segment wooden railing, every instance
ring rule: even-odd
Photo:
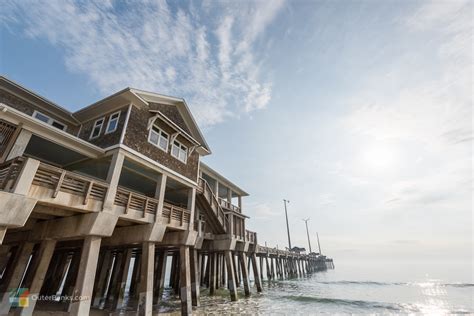
[[[143,212],[143,217],[145,217],[147,213],[156,215],[158,207],[159,201],[141,194],[124,189],[126,188],[118,187],[114,202],[115,205],[121,206],[125,207],[125,214],[128,214],[129,210],[134,210],[139,212]]]
[[[180,225],[183,225],[185,223],[189,223],[190,221],[190,215],[191,217],[190,211],[181,207],[176,206],[172,204],[164,202],[162,214],[162,217],[168,219],[168,223],[170,223],[172,219],[173,220],[180,222]]]
[[[219,197],[218,199],[219,201],[220,206],[233,211],[241,213],[241,211],[239,207],[233,204],[227,200]]]
[[[224,212],[217,198],[207,182],[207,181],[202,178],[199,178],[198,185],[199,183],[199,188],[202,193],[209,203],[212,209],[212,210],[218,219],[218,220],[222,226],[227,232],[228,230],[228,226],[229,224],[226,217]]]
[[[22,157],[18,157],[8,161],[0,165],[0,190],[6,191],[10,191],[14,186],[20,173],[25,159]]]
[[[90,199],[98,200],[103,202],[109,185],[103,182],[79,175],[41,162],[33,180],[33,184],[36,185],[46,187],[53,190],[52,197],[55,198],[59,192],[64,192],[84,197],[83,198],[83,204],[86,205]]]

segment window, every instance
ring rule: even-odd
[[[174,141],[172,145],[171,155],[184,163],[186,163],[187,157],[187,151],[188,153],[187,147],[183,145],[177,141]]]
[[[33,116],[35,118],[50,125],[61,130],[66,130],[66,125],[61,123],[42,113],[37,111],[34,111]]]
[[[168,134],[157,127],[153,125],[153,127],[150,131],[148,141],[159,148],[168,153],[169,136]]]
[[[118,126],[118,123],[120,115],[120,110],[119,112],[113,113],[109,118],[105,134],[111,133],[116,131]]]
[[[105,119],[104,117],[101,118],[95,121],[90,137],[90,139],[92,139],[96,138],[100,135]]]

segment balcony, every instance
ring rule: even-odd
[[[109,185],[104,182],[91,177],[85,176],[44,163],[40,162],[29,188],[27,196],[36,199],[40,204],[66,210],[84,213],[102,211]],[[141,223],[147,223],[156,222],[159,202],[158,200],[132,191],[122,187],[118,187],[113,204],[113,211],[125,220],[130,220]],[[0,191],[13,192],[16,184],[22,175],[22,170],[27,158],[20,157],[4,163],[0,165]],[[190,211],[184,208],[164,202],[161,217],[167,226],[184,230],[188,229],[191,217]]]

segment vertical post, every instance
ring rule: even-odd
[[[17,314],[24,315],[32,315],[37,301],[30,298],[33,296],[38,296],[43,285],[46,274],[52,257],[55,249],[56,244],[56,240],[43,240],[41,243],[40,248],[37,255],[39,260],[35,270],[31,285],[29,287],[29,292],[28,299],[29,303],[27,307],[22,308]]]
[[[108,277],[111,272],[113,260],[112,251],[107,249],[105,249],[104,259],[101,266],[99,267],[100,269],[99,277],[94,290],[93,299],[93,306],[97,306],[101,304],[102,299],[105,294],[105,289]]]
[[[230,250],[226,250],[224,253],[227,267],[228,285],[228,286],[230,293],[231,301],[237,301],[236,281],[234,272],[234,268],[233,266],[234,264],[232,252]]]
[[[116,297],[114,298],[115,304],[114,303],[115,309],[119,309],[122,307],[124,300],[126,283],[128,278],[128,274],[130,267],[132,256],[132,248],[129,248],[125,250],[124,259],[122,262],[120,270],[119,280],[117,286],[118,289]]]
[[[260,275],[258,270],[256,254],[254,253],[252,253],[250,258],[252,263],[252,267],[255,283],[257,290],[257,292],[262,292],[262,287]]]
[[[250,289],[248,271],[246,254],[244,252],[240,252],[239,254],[240,264],[241,268],[244,287],[245,296],[250,296]]]
[[[153,282],[155,250],[155,244],[150,242],[143,242],[142,245],[141,268],[140,272],[139,293],[138,311],[139,315],[152,315],[153,289]]]
[[[155,198],[158,199],[158,205],[156,214],[155,221],[159,218],[161,218],[165,197],[167,179],[167,175],[166,174],[162,174],[157,184],[155,195]]]
[[[217,254],[215,253],[211,253],[210,256],[210,270],[209,291],[209,295],[215,295],[216,285],[217,263]]]
[[[9,153],[5,161],[6,161],[22,156],[31,138],[32,134],[29,130],[21,129],[20,133],[16,139],[14,144]]]
[[[9,298],[9,289],[17,289],[20,285],[21,280],[26,269],[28,265],[29,260],[34,247],[34,243],[29,242],[25,242],[20,246],[14,259],[13,266],[14,267],[10,274],[6,276],[2,280],[2,284],[0,292],[2,296],[0,307],[0,315],[8,315],[10,308],[11,304]]]
[[[164,288],[165,275],[166,271],[167,255],[167,250],[165,249],[166,250],[161,250],[159,251],[159,255],[157,259],[158,263],[156,271],[157,275],[155,279],[156,282],[155,287],[154,299],[154,303],[158,303],[161,300]]]
[[[104,202],[104,209],[111,210],[113,206],[116,194],[123,164],[125,155],[119,150],[113,154],[111,162],[109,166],[106,182],[110,185],[109,186],[105,195]]]
[[[191,231],[195,230],[194,229],[195,203],[196,191],[196,187],[195,189],[194,187],[189,189],[188,194],[187,208],[190,213],[189,228],[187,228]]]
[[[199,255],[197,249],[194,249],[190,250],[190,255],[191,277],[191,287],[192,305],[195,306],[199,306],[200,304],[200,299],[199,266],[198,261]]]
[[[189,246],[180,246],[180,286],[181,292],[180,290],[181,298],[181,315],[192,315],[192,308],[191,287],[190,264],[190,259]]]
[[[98,259],[101,241],[101,238],[96,236],[87,236],[84,240],[76,282],[74,293],[74,296],[83,298],[82,300],[72,301],[68,308],[71,315],[85,315],[89,314],[90,307],[92,299],[92,294]]]

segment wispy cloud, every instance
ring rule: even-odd
[[[12,31],[19,29],[29,36],[46,40],[55,46],[64,50],[64,60],[69,70],[88,76],[91,82],[105,95],[127,86],[185,97],[202,125],[211,125],[231,117],[267,107],[271,96],[271,79],[262,74],[262,54],[254,48],[264,40],[262,35],[283,7],[283,1],[245,1],[231,4],[220,2],[195,2],[183,3],[160,1],[141,1],[139,5],[130,1],[10,1],[4,2],[0,21]]]

